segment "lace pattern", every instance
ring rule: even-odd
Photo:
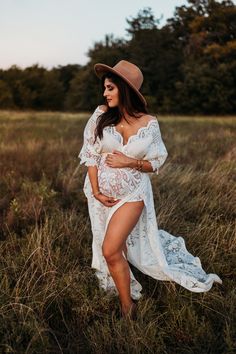
[[[81,162],[88,166],[95,165],[98,169],[98,181],[100,190],[106,194],[120,199],[119,203],[112,207],[106,207],[92,196],[90,182],[87,173],[84,185],[84,192],[87,198],[93,236],[92,251],[92,266],[96,271],[96,275],[99,281],[99,286],[103,289],[117,294],[117,290],[102,253],[102,246],[108,224],[116,210],[125,203],[137,200],[143,200],[145,206],[139,219],[126,241],[129,262],[142,272],[158,280],[174,281],[189,290],[195,292],[202,292],[210,290],[214,282],[223,283],[217,274],[207,274],[202,268],[200,259],[187,252],[183,238],[174,236],[164,230],[159,230],[156,218],[151,181],[149,174],[129,168],[109,168],[105,163],[105,155],[112,152],[114,146],[125,154],[138,158],[149,160],[152,164],[153,172],[158,174],[160,169],[167,157],[167,151],[162,139],[158,122],[154,120],[150,121],[146,127],[140,128],[136,134],[131,136],[125,145],[121,135],[113,126],[105,127],[104,139],[97,141],[94,145],[94,131],[97,118],[102,112],[98,107],[87,123],[84,132],[84,143],[79,155]],[[142,288],[130,270],[131,282],[131,295],[133,299],[138,299],[142,296],[141,292]]]
[[[99,138],[98,137],[96,141],[94,144],[95,136],[94,138],[94,133],[96,126],[96,121],[98,117],[102,112],[95,110],[95,111],[88,121],[85,127],[84,132],[84,142],[81,150],[78,156],[81,159],[80,164],[84,164],[83,163],[87,166],[99,166],[100,161],[101,157],[100,153],[101,149],[101,142]]]
[[[106,195],[114,197],[118,199],[122,198],[131,193],[136,189],[137,189],[140,184],[141,180],[141,173],[135,169],[129,168],[111,168],[105,164],[105,156],[100,159],[100,165],[98,169],[98,178],[99,188],[102,193]]]
[[[150,147],[150,154],[153,154],[154,158],[148,159],[152,166],[153,170],[156,174],[159,174],[159,170],[160,168],[164,163],[168,155],[166,148],[163,142],[160,130],[159,124],[156,120],[156,123],[151,132],[152,134],[152,143]]]

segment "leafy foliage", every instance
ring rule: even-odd
[[[94,64],[98,62],[112,66],[121,59],[129,60],[138,65],[142,70],[145,78],[142,91],[147,98],[150,110],[162,113],[215,114],[233,114],[236,110],[236,5],[230,0],[219,1],[213,0],[189,0],[187,5],[176,7],[174,15],[164,26],[160,28],[160,19],[156,19],[151,8],[147,7],[139,11],[137,15],[127,19],[127,30],[128,39],[116,38],[111,34],[107,34],[103,40],[97,42],[88,51],[89,62],[83,66],[75,64],[54,68],[50,70],[34,65],[23,70],[14,65],[6,71],[0,69],[0,108],[8,108],[46,110],[65,110],[69,111],[92,110],[95,105],[102,103],[102,92],[99,81],[93,71]]]

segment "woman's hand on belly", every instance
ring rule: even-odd
[[[108,166],[114,168],[125,168],[130,167],[135,159],[131,158],[127,156],[121,152],[117,150],[114,150],[112,154],[108,154],[106,157],[105,161]]]
[[[109,197],[101,193],[95,196],[93,196],[105,206],[110,207],[111,207],[117,204],[120,200],[113,197]]]

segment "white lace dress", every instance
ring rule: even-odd
[[[214,282],[222,283],[221,279],[215,274],[206,274],[201,265],[200,259],[190,254],[185,247],[185,243],[182,237],[176,237],[163,230],[158,230],[153,198],[152,186],[150,179],[150,173],[141,172],[131,168],[109,168],[105,163],[106,154],[116,149],[131,157],[148,160],[152,163],[153,173],[158,174],[159,169],[167,158],[167,152],[161,136],[158,121],[154,119],[150,120],[146,127],[140,128],[136,134],[131,136],[126,144],[124,144],[122,135],[116,130],[115,126],[104,127],[102,139],[97,138],[94,145],[94,133],[97,117],[104,112],[98,107],[87,122],[84,132],[84,140],[82,148],[78,156],[86,166],[97,166],[99,188],[104,194],[121,199],[114,207],[106,207],[93,197],[89,178],[87,172],[84,184],[84,192],[87,198],[93,236],[92,249],[92,268],[96,268],[96,273],[101,288],[117,293],[116,287],[107,267],[106,261],[102,254],[102,245],[108,224],[115,211],[126,202],[143,200],[145,205],[141,215],[136,225],[126,240],[127,250],[127,258],[129,262],[142,272],[158,280],[174,281],[189,290],[195,292],[204,292],[209,290]],[[136,280],[130,269],[131,281],[131,297],[138,300],[141,296],[142,285]]]

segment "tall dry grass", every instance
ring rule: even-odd
[[[143,286],[143,296],[138,303],[139,319],[135,322],[127,323],[120,319],[118,298],[100,291],[91,265],[91,233],[86,200],[82,190],[83,182],[86,171],[84,167],[77,168],[78,162],[77,156],[82,143],[82,132],[88,114],[5,112],[0,113],[0,261],[0,353],[179,353],[183,354],[198,353],[234,353],[236,343],[235,334],[236,319],[235,312],[236,298],[235,275],[236,262],[235,251],[235,119],[228,117],[159,117],[162,134],[169,153],[168,158],[159,175],[152,178],[154,197],[159,227],[184,238],[188,249],[195,255],[199,256],[206,271],[217,273],[224,280],[222,285],[215,284],[210,292],[198,294],[192,293],[173,283],[156,281],[131,268]]]

